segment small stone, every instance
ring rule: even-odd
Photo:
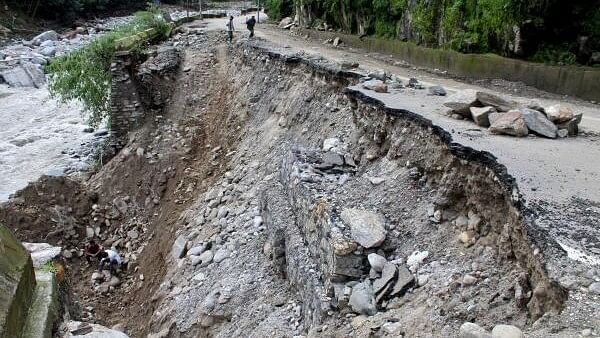
[[[441,86],[432,86],[430,87],[429,88],[429,92],[431,95],[440,96],[446,96],[447,94],[446,90]]]
[[[336,138],[329,138],[324,140],[322,150],[326,152],[338,147],[339,146],[341,142],[340,139]]]
[[[206,250],[208,251],[203,252],[199,257],[201,261],[200,267],[205,267],[209,265],[212,262],[213,258],[213,252],[210,250]]]
[[[385,182],[386,179],[382,177],[368,177],[368,181],[369,180],[371,184],[375,185],[379,185],[384,182]]]
[[[382,81],[380,80],[370,80],[362,83],[363,88],[377,92],[382,93],[387,93],[388,91],[387,85]]]
[[[419,287],[421,287],[427,284],[429,279],[429,275],[419,275],[417,279],[417,283]]]
[[[370,248],[379,246],[385,240],[387,232],[384,226],[384,220],[382,216],[373,212],[365,210],[353,208],[346,208],[341,212],[341,217],[345,224],[350,225],[351,237],[362,246],[366,248]]]
[[[495,326],[492,330],[492,336],[496,338],[525,338],[525,336],[521,330],[517,327],[512,325],[506,325],[500,324]]]
[[[91,277],[92,281],[95,281],[102,280],[104,276],[102,276],[104,275],[98,272],[94,272]]]
[[[419,265],[423,263],[425,259],[429,256],[429,252],[427,251],[414,251],[407,259],[406,263],[409,267],[411,271],[415,271],[417,269]]]
[[[203,281],[206,277],[204,273],[202,272],[200,272],[196,274],[192,279],[195,281]]]
[[[115,287],[119,285],[120,285],[121,282],[119,278],[115,276],[112,276],[108,283],[109,283],[110,286]]]
[[[589,291],[596,294],[600,295],[600,282],[595,282],[591,284],[590,285],[588,288]]]
[[[386,258],[382,256],[375,253],[370,253],[367,257],[370,264],[373,269],[377,272],[382,272],[382,271],[384,267],[387,262]]]
[[[227,249],[223,248],[222,248],[218,250],[217,250],[215,254],[214,253],[213,261],[217,263],[219,263],[229,257],[229,252]]]
[[[397,322],[385,322],[387,323],[383,324],[381,328],[383,332],[387,333],[386,334],[394,336],[400,333],[401,327],[402,329],[401,323]]]
[[[73,255],[71,251],[69,250],[65,250],[62,252],[62,256],[67,259],[69,259],[73,257]]]
[[[376,305],[375,300],[373,289],[370,282],[366,279],[364,282],[356,284],[352,289],[352,293],[349,300],[349,304],[354,312],[361,314],[368,315],[373,315],[377,313]]]
[[[474,237],[472,232],[470,231],[462,231],[459,235],[458,237],[459,241],[465,245],[467,247],[468,247],[473,244],[473,239]]]
[[[589,329],[585,329],[581,331],[581,335],[584,337],[587,337],[592,335],[592,330],[588,328]]]
[[[344,159],[342,155],[331,151],[327,152],[323,155],[323,161],[325,164],[332,165],[336,165],[340,166],[344,165]]]
[[[127,232],[127,236],[131,239],[135,239],[134,240],[138,238],[139,237],[139,233],[135,230],[131,230]]]
[[[188,250],[187,255],[190,256],[195,255],[193,256],[198,256],[202,254],[206,249],[206,246],[204,245],[197,245],[199,246],[195,246]]]
[[[463,275],[462,284],[465,285],[472,285],[476,283],[477,282],[477,278],[471,275],[467,274],[464,277]]]

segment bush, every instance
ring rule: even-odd
[[[46,69],[49,74],[49,90],[52,95],[59,98],[63,101],[78,100],[82,102],[85,110],[89,115],[88,121],[95,126],[107,117],[110,110],[110,92],[111,78],[110,67],[116,48],[116,41],[122,38],[134,35],[150,28],[156,29],[159,34],[164,36],[169,31],[169,25],[155,10],[144,12],[136,13],[134,19],[129,23],[117,27],[112,31],[96,38],[87,45],[69,54],[53,59]]]

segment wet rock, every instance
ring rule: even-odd
[[[556,125],[549,121],[544,114],[538,111],[526,108],[520,109],[528,129],[536,134],[550,138],[556,138],[558,129]]]
[[[565,106],[559,105],[554,105],[546,108],[546,115],[550,121],[557,124],[569,121],[574,117],[573,111],[569,108]]]
[[[490,126],[489,114],[491,113],[495,113],[496,111],[495,107],[490,106],[486,106],[488,107],[470,107],[471,116],[474,122],[479,126],[484,127],[486,128]]]
[[[447,94],[446,90],[441,86],[432,86],[430,87],[429,88],[429,92],[431,95],[440,96],[446,96]]]
[[[363,88],[377,92],[382,93],[387,93],[388,91],[387,85],[382,81],[380,80],[370,80],[363,83],[362,84]]]
[[[471,113],[469,108],[477,103],[477,91],[470,89],[465,90],[459,91],[452,95],[448,97],[444,103],[444,106],[451,108],[454,112],[461,115],[465,117],[469,117]]]
[[[463,324],[462,324],[459,330],[459,338],[493,338],[493,336],[484,329],[475,323],[467,322]]]
[[[352,289],[352,293],[349,300],[349,304],[353,311],[360,314],[369,315],[375,315],[377,312],[374,294],[373,289],[370,282],[367,280],[363,282],[356,284]]]
[[[52,30],[41,33],[32,39],[32,43],[35,45],[40,45],[44,42],[49,40],[54,41],[58,40],[58,33]]]
[[[350,226],[351,233],[351,237],[362,246],[366,248],[378,247],[385,239],[387,232],[384,226],[384,220],[382,216],[373,212],[365,210],[353,208],[347,208],[342,211],[341,216],[343,222]]]
[[[528,134],[528,130],[525,121],[521,112],[516,110],[515,110],[504,113],[504,114],[492,123],[489,129],[491,133],[496,134],[505,134],[520,137],[526,136]]]
[[[496,338],[525,338],[525,336],[521,330],[515,326],[509,325],[505,325],[499,324],[501,325],[496,325],[492,330],[492,336]]]
[[[492,106],[497,110],[501,112],[506,112],[516,108],[517,106],[517,102],[509,101],[497,95],[486,92],[477,92],[476,97],[478,102],[485,106]]]
[[[175,241],[172,247],[171,254],[173,258],[178,259],[183,258],[186,252],[187,248],[187,242],[186,238],[182,235],[180,235]]]
[[[373,269],[377,272],[382,272],[387,261],[385,257],[382,256],[375,253],[370,253],[367,257],[370,264]]]

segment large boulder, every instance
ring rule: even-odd
[[[341,215],[342,221],[350,227],[351,235],[352,239],[365,248],[370,248],[379,246],[386,238],[387,231],[384,226],[384,218],[379,214],[365,210],[353,208],[347,208],[342,211]]]
[[[476,97],[478,102],[485,106],[490,106],[495,107],[498,111],[505,112],[509,111],[516,108],[518,104],[513,101],[509,101],[497,95],[492,94],[487,92],[477,92]]]
[[[373,289],[369,280],[365,280],[364,282],[356,284],[352,289],[352,292],[349,300],[349,304],[353,311],[360,314],[369,315],[375,315],[377,312],[375,297]]]
[[[386,93],[388,92],[388,88],[386,84],[383,81],[374,79],[373,80],[369,80],[362,83],[363,88],[375,91],[376,92],[382,93]]]
[[[528,129],[524,120],[523,115],[519,110],[513,110],[506,113],[500,114],[499,118],[494,120],[491,124],[489,129],[491,133],[496,134],[503,134],[521,137],[528,135]]]
[[[556,138],[558,129],[556,125],[549,121],[544,114],[536,110],[526,108],[522,108],[521,111],[524,120],[528,129],[536,134],[546,137],[551,138]]]
[[[445,106],[450,108],[456,113],[461,115],[465,117],[470,117],[470,107],[477,105],[477,91],[469,89],[459,91],[452,95],[448,97],[444,103]]]
[[[44,73],[39,66],[28,62],[24,62],[18,67],[7,70],[0,72],[0,76],[9,86],[14,87],[30,87],[41,88],[46,82]]]
[[[96,324],[79,322],[77,321],[71,321],[65,324],[66,333],[63,337],[68,338],[82,337],[86,338],[129,338],[129,336],[125,333]]]
[[[547,116],[550,121],[557,124],[566,122],[572,119],[574,115],[573,111],[568,107],[560,105],[554,105],[549,107],[545,111]]]
[[[52,30],[44,32],[38,35],[32,39],[32,43],[35,45],[39,45],[44,42],[50,40],[54,41],[58,40],[59,35],[58,34],[58,33]]]
[[[491,106],[486,106],[488,107],[470,107],[471,116],[474,122],[479,126],[484,127],[486,128],[490,126],[489,115],[491,113],[495,113],[496,109],[495,108]]]

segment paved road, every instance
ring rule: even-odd
[[[579,137],[553,140],[533,136],[522,138],[494,135],[470,122],[455,120],[440,113],[445,98],[427,95],[427,91],[407,89],[390,93],[377,93],[363,89],[359,85],[353,88],[381,101],[389,107],[405,109],[420,114],[451,133],[454,141],[467,146],[492,153],[516,180],[529,208],[538,212],[537,218],[532,220],[532,224],[564,248],[562,252],[556,252],[554,266],[569,265],[569,259],[578,261],[585,266],[594,265],[600,266],[600,180],[600,106],[580,100],[552,95],[542,95],[554,99],[541,99],[534,96],[536,91],[529,90],[517,93],[509,88],[523,88],[517,85],[498,91],[443,77],[410,67],[398,67],[359,49],[338,48],[304,37],[296,36],[273,25],[257,25],[256,36],[268,41],[271,47],[290,54],[300,52],[317,55],[333,61],[353,60],[360,63],[359,71],[366,73],[370,70],[384,69],[405,79],[415,77],[425,85],[442,85],[450,92],[468,88],[495,93],[517,101],[530,101],[533,97],[544,106],[561,103],[584,115],[580,128],[581,133]],[[225,19],[206,20],[206,30],[222,30],[225,35]],[[238,17],[234,21],[237,29],[236,38],[246,39],[244,17]]]

